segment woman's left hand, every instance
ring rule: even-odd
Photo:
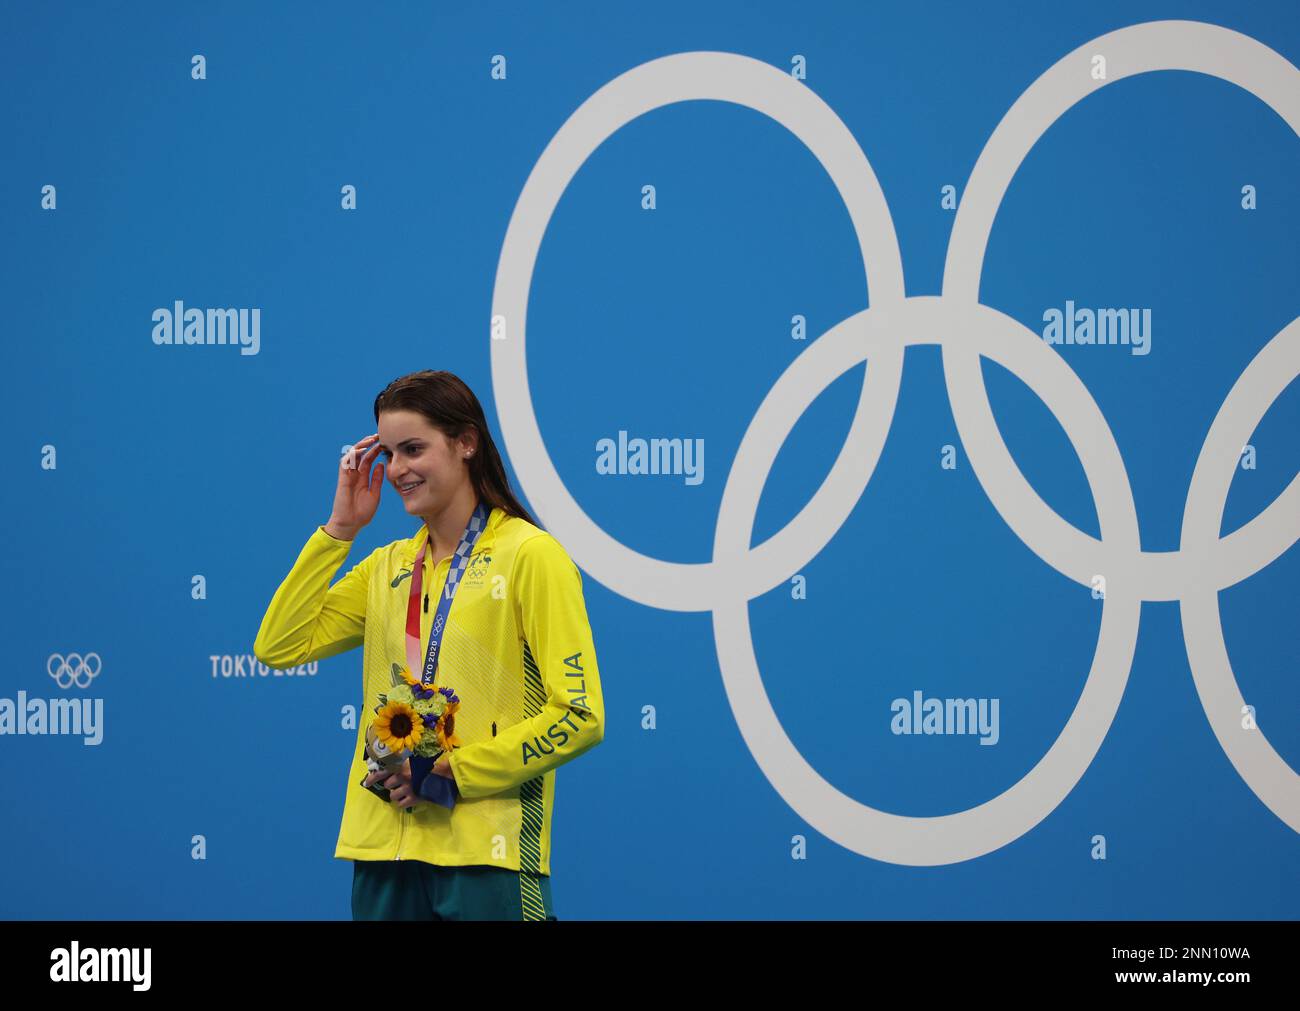
[[[445,754],[436,761],[431,770],[431,772],[442,776],[454,780],[454,776],[451,770],[450,765],[449,757]]]
[[[390,790],[390,800],[395,806],[403,808],[413,807],[422,803],[429,803],[426,799],[414,793],[412,788],[410,762],[408,758],[403,764],[400,770],[395,771],[383,782],[383,786]]]

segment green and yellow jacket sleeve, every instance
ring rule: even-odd
[[[525,642],[523,678],[527,719],[501,730],[495,737],[453,749],[448,759],[461,797],[468,799],[495,794],[542,775],[584,753],[603,739],[604,710],[592,633],[587,619],[580,572],[559,544],[549,533],[526,540],[520,547],[513,566],[512,589]]]
[[[361,645],[363,641],[369,578],[374,553],[356,565],[331,588],[329,582],[348,555],[353,542],[335,539],[319,526],[307,541],[292,568],[273,596],[256,637],[254,652],[258,659],[272,668],[282,669],[332,656]]]

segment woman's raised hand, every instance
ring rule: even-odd
[[[371,471],[371,466],[379,451],[378,432],[358,441],[350,452],[340,459],[338,482],[333,508],[326,532],[339,539],[350,540],[375,516],[385,475],[385,465],[381,462]]]

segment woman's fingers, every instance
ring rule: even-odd
[[[379,449],[377,433],[359,440],[353,444],[351,452],[344,457],[345,469],[354,470],[361,470]]]
[[[372,494],[377,494],[382,483],[385,470],[382,462],[371,471],[371,467],[380,452],[377,433],[362,441],[374,440],[361,458],[359,470],[367,490]]]
[[[370,773],[367,777],[367,785],[373,785],[381,780],[383,781],[381,785],[390,789],[400,784],[403,778],[398,774],[389,772],[383,769]]]

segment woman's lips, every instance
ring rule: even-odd
[[[423,486],[424,482],[420,481],[413,486],[405,490],[400,486],[398,488],[399,494],[405,497],[417,490],[418,488]]]

